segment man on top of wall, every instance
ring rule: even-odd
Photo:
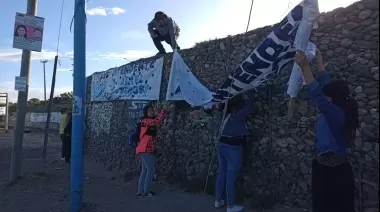
[[[167,53],[163,46],[161,42],[164,41],[169,44],[172,48],[174,50],[175,48],[180,49],[176,41],[179,36],[179,32],[180,30],[177,24],[169,17],[163,12],[162,11],[158,11],[157,13],[156,11],[154,18],[148,25],[148,30],[153,40],[154,44],[158,50],[159,51],[157,55],[163,54]]]

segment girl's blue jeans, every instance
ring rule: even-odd
[[[238,176],[242,161],[243,147],[241,146],[234,146],[226,144],[220,143],[217,149],[218,154],[219,170],[217,179],[216,184],[216,190],[215,192],[216,196],[216,200],[221,201],[224,189],[226,187],[227,206],[231,206],[235,204],[235,193],[236,187],[235,183]]]

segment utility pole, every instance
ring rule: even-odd
[[[43,65],[43,69],[44,81],[44,103],[46,107],[46,100],[47,102],[46,93],[46,68],[45,70],[46,66],[45,66],[48,61],[49,60],[42,60],[40,61]]]
[[[82,209],[83,203],[84,160],[84,121],[85,95],[86,89],[85,90],[86,59],[86,23],[85,4],[85,0],[75,0],[74,13],[74,49],[73,94],[72,123],[72,141],[71,164],[71,178],[70,201],[70,212],[78,212]]]
[[[25,92],[20,90],[18,93],[16,124],[13,136],[13,140],[11,156],[11,164],[10,171],[9,182],[12,183],[19,179],[21,172],[21,161],[22,149],[24,133],[26,112],[27,106],[27,102],[29,86],[30,67],[31,55],[31,51],[27,50],[23,50],[22,53],[20,77],[26,77],[26,88]],[[27,15],[35,16],[37,8],[37,0],[28,0],[27,5]]]
[[[50,94],[49,102],[47,110],[47,118],[45,128],[44,138],[43,157],[43,171],[44,173],[46,163],[47,153],[48,134],[49,128],[50,130],[51,111],[52,106],[53,102],[54,93],[56,77],[57,68],[58,60],[58,55],[56,55],[54,61],[54,66],[52,80]]]

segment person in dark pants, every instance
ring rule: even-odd
[[[68,122],[64,130],[64,156],[66,164],[71,162],[71,147],[72,129],[72,113],[70,112],[66,115],[68,115]]]
[[[243,206],[237,205],[235,203],[236,183],[242,163],[244,148],[248,131],[246,124],[250,112],[252,108],[252,99],[247,97],[243,99],[241,94],[228,101],[226,117],[223,121],[222,126],[222,134],[217,148],[219,168],[218,169],[218,175],[216,183],[215,198],[214,208],[222,208],[225,204],[222,198],[225,189],[226,187],[227,212],[239,212],[243,210]],[[225,108],[221,105],[221,109]]]
[[[60,126],[59,131],[61,139],[62,144],[61,149],[61,157],[63,161],[64,159],[64,130],[67,124],[67,109],[65,108],[61,108],[61,109]]]
[[[302,69],[304,78],[307,84],[310,95],[313,103],[321,113],[316,125],[316,140],[317,154],[312,164],[312,202],[313,212],[354,212],[355,188],[353,173],[352,167],[348,160],[348,155],[347,150],[351,144],[355,139],[357,129],[359,125],[358,110],[358,104],[351,96],[347,83],[341,80],[331,80],[324,69],[323,59],[320,51],[317,51],[316,60],[318,69],[316,80],[311,70],[310,65],[303,52],[298,52],[295,59]]]
[[[176,49],[180,49],[176,41],[178,39],[180,30],[177,24],[169,17],[164,13],[164,12],[160,11],[155,13],[154,19],[148,24],[148,30],[152,38],[154,44],[158,50],[159,51],[157,55],[166,53],[166,51],[163,46],[161,42],[164,41],[171,46],[173,50]]]

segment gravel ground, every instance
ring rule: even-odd
[[[60,149],[61,141],[57,135],[50,135],[48,149],[48,157],[44,174],[42,173],[43,163],[41,159],[43,142],[43,132],[34,132],[25,134],[23,149],[22,177],[19,182],[11,186],[7,182],[10,164],[10,154],[12,138],[12,132],[6,133],[0,131],[0,207],[2,212],[65,212],[69,211],[69,185],[70,167],[60,160]],[[85,163],[84,198],[85,206],[83,211],[88,212],[149,212],[153,211],[158,212],[201,212],[224,211],[213,209],[213,199],[211,196],[199,194],[189,194],[177,189],[159,183],[155,183],[154,190],[160,192],[159,196],[152,198],[144,198],[136,199],[135,195],[136,189],[137,179],[126,181],[121,173],[109,171],[106,171],[102,166],[86,156]],[[290,211],[294,212],[303,210],[293,210],[279,207],[270,211]]]

